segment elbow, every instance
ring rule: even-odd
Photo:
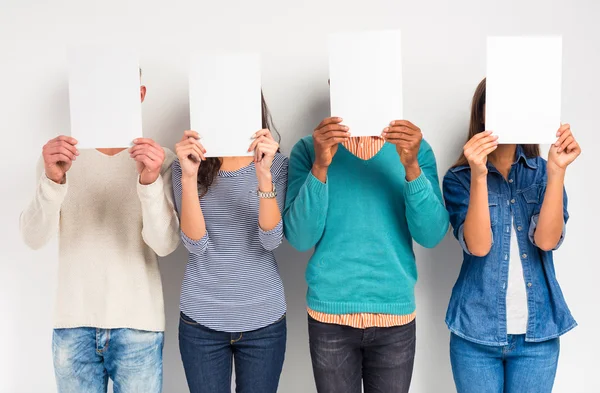
[[[32,250],[36,251],[42,248],[45,244],[45,242],[30,238],[31,237],[22,236],[24,242],[27,247]]]
[[[533,239],[536,247],[545,252],[549,252],[556,249],[560,243],[562,235],[562,233],[557,236],[551,236],[553,237],[537,235],[540,233],[537,231]]]
[[[550,241],[545,240],[547,241],[536,242],[536,247],[545,252],[549,252],[554,250],[557,246],[558,245],[558,241],[554,242]]]
[[[295,249],[300,252],[305,252],[310,250],[314,245],[300,240],[296,237],[295,236],[286,234],[286,237],[291,246]]]
[[[428,233],[425,233],[422,239],[415,239],[419,245],[425,248],[431,249],[436,247],[445,237],[448,231],[449,227],[449,223],[447,220],[446,222],[434,229],[429,231]]]
[[[491,249],[491,244],[490,246],[484,247],[479,247],[469,248],[469,254],[470,252],[473,256],[480,257],[485,257],[490,253]]]
[[[167,246],[163,248],[154,249],[155,253],[160,257],[165,257],[169,255],[174,252],[177,248],[179,244],[179,238],[177,238],[173,241]]]
[[[22,228],[24,227],[21,227],[21,237],[25,245],[30,249],[36,251],[40,249],[47,243],[47,239],[38,237],[34,235],[26,233],[27,231]]]

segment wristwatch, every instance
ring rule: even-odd
[[[259,198],[268,199],[274,199],[277,195],[275,184],[273,182],[273,190],[270,192],[266,192],[260,191],[260,189],[257,190],[257,195]]]

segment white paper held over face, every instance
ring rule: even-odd
[[[251,136],[262,128],[260,55],[253,53],[215,53],[211,54],[201,53],[192,56],[189,80],[190,116],[191,128],[200,134],[201,142],[207,151],[206,157],[245,156],[250,156],[254,153],[247,151],[252,141]]]
[[[140,87],[141,82],[138,57],[134,49],[93,45],[68,48],[67,55],[69,78],[69,89],[71,136],[78,140],[78,149],[103,148],[123,148],[131,146],[133,140],[142,136],[142,121]]]
[[[393,120],[403,120],[401,44],[401,33],[397,30],[385,31],[340,33],[331,34],[329,38],[329,60],[330,82],[331,116],[343,118],[343,124],[349,127],[352,136],[379,136],[384,128]]]
[[[561,124],[561,87],[562,65],[562,38],[558,36],[546,37],[488,37],[487,44],[486,120],[486,129],[494,132],[498,137],[499,144],[550,144],[556,141],[556,133]]]

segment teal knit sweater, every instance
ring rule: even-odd
[[[312,137],[305,137],[295,145],[290,156],[287,198],[284,213],[284,228],[287,239],[297,250],[304,251],[316,247],[305,272],[308,285],[307,302],[312,310],[331,314],[366,313],[379,313],[406,315],[415,311],[414,288],[417,276],[412,240],[425,247],[434,247],[443,239],[449,227],[449,217],[442,201],[435,159],[432,149],[426,141],[422,141],[418,159],[422,172],[418,178],[410,182],[405,180],[405,172],[394,145],[387,143],[371,160],[361,160],[340,145],[328,170],[328,176],[325,185],[312,175],[311,170],[315,155]]]

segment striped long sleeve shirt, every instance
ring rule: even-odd
[[[270,231],[263,231],[258,224],[259,199],[256,193],[258,186],[254,163],[235,171],[219,171],[218,176],[206,195],[202,197],[200,202],[205,221],[207,232],[202,239],[192,240],[181,231],[182,242],[190,253],[181,289],[180,308],[183,313],[202,325],[214,330],[226,332],[245,332],[265,327],[277,321],[286,311],[284,290],[273,251],[283,240],[283,221]],[[275,157],[271,170],[277,193],[277,202],[282,212],[284,206],[287,186],[288,158],[278,153]],[[182,186],[181,182],[182,172],[179,162],[175,161],[172,168],[174,198],[177,211],[181,211]]]

